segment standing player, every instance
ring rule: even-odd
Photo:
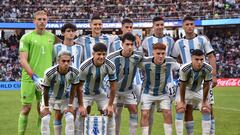
[[[27,128],[28,115],[31,109],[31,105],[35,96],[36,96],[37,102],[37,110],[40,115],[40,108],[41,92],[40,92],[42,88],[40,84],[40,78],[43,77],[44,71],[52,65],[52,60],[53,44],[54,44],[56,40],[54,35],[46,30],[45,28],[48,20],[47,13],[44,11],[37,11],[34,15],[34,21],[35,27],[34,31],[28,33],[24,35],[23,36],[20,41],[20,49],[19,47],[20,55],[20,63],[23,69],[22,71],[21,88],[21,98],[22,106],[21,111],[19,116],[18,127],[18,133],[19,135],[23,135],[25,134],[26,126]],[[38,120],[38,127],[40,127],[41,119],[39,115]],[[38,89],[35,88],[37,87]]]
[[[79,93],[78,89],[79,81],[79,70],[69,65],[71,65],[71,53],[67,51],[61,51],[58,55],[57,62],[58,60],[58,64],[46,70],[43,83],[44,89],[43,93],[44,97],[43,96],[44,102],[43,101],[44,107],[41,113],[42,113],[42,122],[41,127],[42,135],[50,135],[50,129],[49,125],[50,119],[50,113],[49,108],[55,110],[55,114],[54,127],[55,135],[61,135],[62,127],[61,121],[63,113],[65,113],[66,126],[65,130],[65,134],[68,135],[74,135],[74,117],[73,100],[75,95],[75,91]],[[83,106],[83,100],[82,102],[83,97],[79,97],[79,110],[81,110],[81,115],[86,115],[86,112]],[[69,97],[67,89],[69,89],[67,88],[71,87],[70,94],[70,99]]]
[[[106,112],[109,117],[108,119],[108,123],[107,134],[110,135],[114,135],[115,133],[115,124],[114,117],[113,102],[115,97],[116,83],[116,69],[114,63],[107,59],[105,59],[107,51],[107,47],[105,44],[101,43],[96,43],[93,47],[93,56],[82,63],[80,67],[80,89],[83,89],[84,93],[84,97],[83,99],[84,103],[84,107],[92,106],[93,102],[95,101],[99,110],[102,114]],[[110,93],[109,100],[107,97],[107,93],[106,93],[104,88],[103,87],[103,78],[107,76],[108,76],[110,84]]]
[[[152,21],[153,25],[153,35],[146,37],[143,41],[142,45],[145,56],[152,56],[153,54],[153,44],[158,43],[165,43],[163,44],[167,45],[166,50],[166,56],[170,56],[170,54],[174,44],[174,41],[172,37],[164,35],[164,19],[161,17],[154,17]],[[151,133],[151,132],[153,121],[153,115],[155,108],[155,106],[154,103],[151,109],[149,132],[150,135]],[[157,104],[157,111],[160,112],[159,106]]]
[[[59,52],[63,51],[61,50],[69,51],[71,54],[71,65],[78,69],[80,69],[80,65],[83,61],[84,57],[83,52],[83,48],[81,45],[74,43],[74,39],[76,35],[77,28],[74,24],[68,23],[67,23],[63,25],[61,29],[61,32],[64,37],[63,43],[56,44],[54,47],[55,52],[55,56],[58,56]],[[77,98],[75,98],[74,101],[74,108],[76,112],[75,115],[76,115],[75,124],[75,135],[79,135],[82,134],[83,130],[83,122],[80,116],[78,109]]]
[[[84,56],[85,60],[91,57],[92,57],[92,55],[93,49],[92,51],[93,46],[97,43],[103,43],[109,47],[112,42],[116,39],[117,39],[117,35],[102,34],[102,19],[98,16],[93,16],[91,19],[90,25],[91,29],[91,35],[86,35],[82,36],[77,39],[76,40],[77,43],[83,45],[84,49]]]
[[[204,62],[204,54],[202,50],[198,49],[192,51],[192,62],[187,63],[183,65],[182,66],[180,70],[180,90],[177,95],[176,99],[177,103],[176,112],[177,110],[176,117],[176,127],[177,135],[183,135],[183,115],[185,111],[185,109],[189,109],[184,107],[188,104],[197,104],[202,113],[202,135],[209,135],[211,126],[211,107],[208,101],[207,102],[208,93],[210,88],[210,84],[212,79],[212,67],[208,64]],[[203,86],[202,84],[203,81]]]
[[[172,96],[173,88],[173,83],[172,85],[173,77],[172,71],[179,69],[180,65],[172,58],[170,57],[166,57],[166,45],[162,43],[157,43],[153,45],[153,57],[150,57],[143,59],[142,64],[141,66],[144,72],[144,78],[143,91],[141,99],[141,119],[142,135],[148,135],[149,133],[149,123],[150,111],[152,104],[159,104],[161,109],[162,109],[164,120],[164,129],[165,135],[172,135],[172,117],[171,104],[171,100],[169,96]]]
[[[149,36],[144,39],[142,44],[143,50],[145,54],[145,56],[152,56],[153,54],[153,44],[158,43],[165,43],[163,44],[167,45],[166,51],[167,53],[165,54],[169,57],[174,44],[174,41],[172,37],[164,35],[163,31],[164,29],[164,19],[161,17],[154,17],[152,21],[153,25],[153,33],[154,31],[153,35]]]
[[[183,28],[185,32],[186,36],[176,41],[171,56],[177,58],[180,56],[183,63],[184,64],[190,62],[191,62],[191,52],[195,49],[201,49],[208,58],[208,60],[213,69],[212,87],[215,87],[217,83],[216,72],[216,59],[214,55],[214,51],[211,45],[209,40],[206,36],[202,35],[198,35],[194,33],[195,24],[194,23],[194,19],[189,16],[185,16],[183,20]],[[193,134],[194,124],[192,112],[193,110],[193,106],[191,105],[187,105],[186,108],[187,108],[185,113],[186,113],[185,117],[187,133],[191,135]],[[211,134],[214,135],[215,133],[215,122],[213,114],[213,111],[211,111]],[[215,104],[214,103],[212,88],[211,88],[209,94],[210,92],[210,100],[211,104]]]
[[[131,135],[135,135],[136,133],[138,123],[137,110],[137,98],[135,93],[136,89],[135,85],[133,83],[137,70],[138,66],[141,61],[143,56],[141,52],[134,51],[134,46],[135,36],[130,33],[127,33],[122,36],[122,44],[121,44],[123,49],[121,49],[110,54],[107,58],[111,60],[115,64],[116,68],[117,82],[117,93],[115,99],[114,105],[114,109],[116,114],[115,116],[116,126],[116,135],[120,135],[120,131],[121,111],[116,111],[116,109],[119,109],[118,106],[123,107],[123,105],[126,105],[128,109],[130,114],[129,123],[130,127],[129,128],[129,134]]]

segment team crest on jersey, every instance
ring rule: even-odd
[[[49,44],[52,44],[53,42],[53,40],[49,38],[48,41]]]

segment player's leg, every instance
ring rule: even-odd
[[[28,115],[31,109],[31,105],[35,95],[35,85],[33,83],[23,82],[21,84],[21,98],[22,108],[19,116],[18,125],[18,135],[24,135],[25,133],[28,121]]]
[[[193,135],[194,133],[194,128],[193,113],[193,106],[189,104],[187,104],[185,114],[185,127],[188,134],[189,135]]]
[[[154,102],[151,106],[150,110],[149,114],[150,112],[149,117],[149,135],[151,135],[153,123],[154,118],[154,114],[156,106],[156,105]]]
[[[42,98],[42,93],[38,91],[35,91],[36,98],[37,102],[37,110],[38,114],[37,121],[37,126],[38,130],[36,130],[40,132],[37,134],[41,135],[41,131],[40,133],[41,129],[41,121],[42,119],[40,113],[40,105]]]
[[[78,100],[75,96],[74,100],[73,104],[74,103],[75,118],[74,125],[74,131],[75,129],[74,134],[77,135],[83,135],[84,123],[84,118],[83,118],[78,110]]]
[[[74,115],[70,112],[66,112],[65,115],[65,119],[66,123],[65,132],[66,135],[74,135]]]
[[[171,102],[170,98],[166,95],[167,96],[163,96],[164,99],[160,101],[160,108],[162,109],[164,121],[164,126],[163,124],[164,128],[164,131],[165,135],[172,135],[172,115],[171,106]]]
[[[202,135],[209,135],[210,134],[211,126],[211,113],[206,113],[202,112]],[[200,104],[199,102],[200,106],[199,104],[199,110],[203,111],[202,110],[202,109],[206,109],[207,108],[202,108],[201,102]]]
[[[214,114],[213,110],[214,100],[213,88],[212,87],[209,91],[209,99],[211,106],[211,126],[210,135],[215,135],[215,121]]]
[[[122,99],[120,95],[117,94],[114,100],[114,108],[115,116],[116,130],[116,135],[120,135],[120,130],[121,120],[121,116],[122,110],[124,105],[121,99]]]
[[[47,114],[47,115],[42,117],[41,122],[41,134],[44,135],[50,135],[50,124],[49,126],[51,116],[49,115],[51,114]]]
[[[177,109],[178,104],[180,101],[180,94],[179,89],[177,92],[175,102],[176,100],[176,111],[175,122],[176,134],[179,135],[183,135],[183,123],[184,113]]]
[[[124,105],[125,103],[127,107],[130,114],[129,123],[130,127],[129,125],[129,134],[132,135],[136,135],[137,128],[138,124],[138,118],[137,103],[137,98],[135,92],[133,92],[131,93],[125,94],[124,103]]]
[[[57,111],[56,109],[55,111],[54,127],[54,131],[55,135],[62,135],[62,120],[61,122],[62,118],[62,112],[60,108],[58,107]],[[54,106],[56,107],[56,105]],[[53,108],[55,109],[57,108],[55,108]]]
[[[142,129],[142,135],[149,135],[149,118],[151,114],[150,113],[150,109],[152,105],[155,101],[153,98],[150,98],[152,97],[146,94],[142,94],[141,99],[141,118],[140,122]]]

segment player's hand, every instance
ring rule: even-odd
[[[73,106],[68,106],[67,112],[69,112],[73,114],[73,116],[75,112]]]
[[[44,108],[41,112],[41,117],[43,117],[49,114],[51,114],[49,110],[49,108]]]
[[[206,113],[210,113],[211,112],[211,108],[210,104],[206,102],[202,102],[202,106],[201,111],[203,114]]]
[[[141,38],[137,35],[135,36],[136,40],[135,39],[136,43],[136,46],[139,48],[141,45]]]
[[[185,107],[186,107],[185,103],[183,102],[177,102],[176,111],[179,113],[184,113],[186,109]]]
[[[87,115],[87,112],[85,108],[83,107],[85,106],[79,106],[78,112],[79,111],[81,116],[84,117],[88,116]]]
[[[112,117],[114,111],[113,106],[108,105],[107,110],[106,108],[106,113],[108,117]]]
[[[44,89],[43,85],[42,87],[43,80],[44,79],[40,78],[35,74],[32,75],[32,79],[34,82],[35,86],[37,90],[38,91],[42,92]]]
[[[217,80],[216,76],[213,76],[212,81],[212,88],[214,88],[217,84]]]

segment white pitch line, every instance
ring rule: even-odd
[[[240,109],[231,108],[221,107],[214,107],[212,108],[218,109],[227,110],[240,112]]]

